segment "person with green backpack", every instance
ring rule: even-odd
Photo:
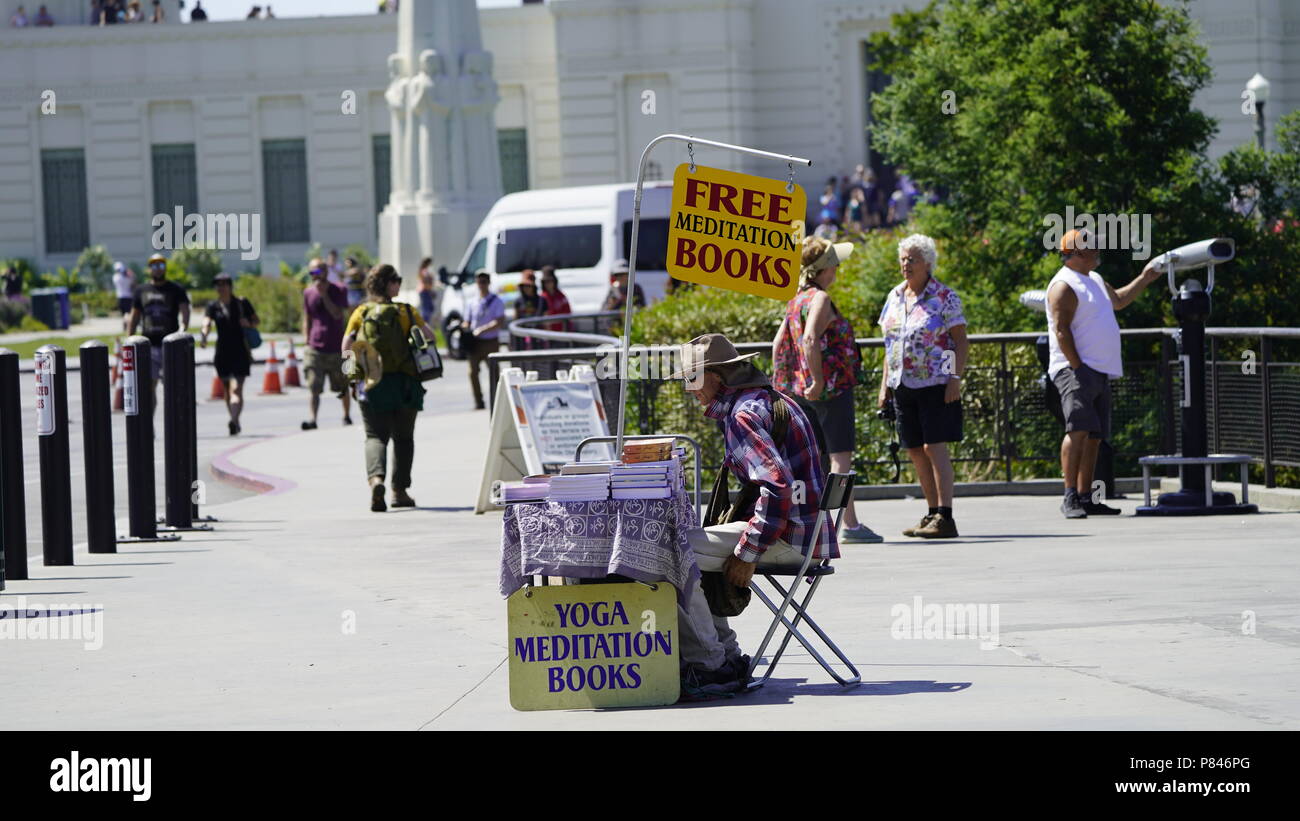
[[[423,408],[424,392],[409,340],[412,328],[418,328],[431,340],[434,333],[410,304],[392,301],[400,290],[401,278],[391,264],[379,264],[370,271],[365,282],[368,299],[351,314],[343,339],[342,351],[347,353],[358,340],[363,340],[371,350],[378,353],[382,366],[382,375],[378,381],[358,395],[366,435],[365,456],[372,512],[384,512],[387,508],[384,498],[388,442],[392,439],[394,455],[392,482],[394,507],[414,507],[416,502],[406,493],[410,485],[414,451],[414,428],[417,415]]]

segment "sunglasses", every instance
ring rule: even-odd
[[[167,263],[163,262],[153,262],[149,264],[149,268],[161,268],[165,269]]]
[[[328,269],[323,267],[311,269],[310,273],[313,275],[324,275],[328,273]]]

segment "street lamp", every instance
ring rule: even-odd
[[[1261,151],[1265,148],[1265,140],[1264,105],[1268,98],[1270,87],[1270,82],[1258,72],[1247,82],[1246,89],[1254,100],[1255,124],[1256,138]]]

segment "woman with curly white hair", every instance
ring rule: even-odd
[[[885,341],[886,353],[879,394],[879,405],[883,410],[890,403],[891,393],[900,444],[907,450],[930,509],[917,526],[904,530],[902,535],[926,538],[954,538],[959,536],[952,513],[954,476],[947,444],[962,440],[961,382],[966,366],[968,351],[966,324],[959,295],[932,275],[938,256],[933,238],[915,233],[899,243],[899,263],[904,280],[889,293],[879,319]]]

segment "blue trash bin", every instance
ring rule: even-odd
[[[30,292],[32,315],[51,329],[62,330],[70,327],[70,302],[69,291],[66,286],[36,289]]]

